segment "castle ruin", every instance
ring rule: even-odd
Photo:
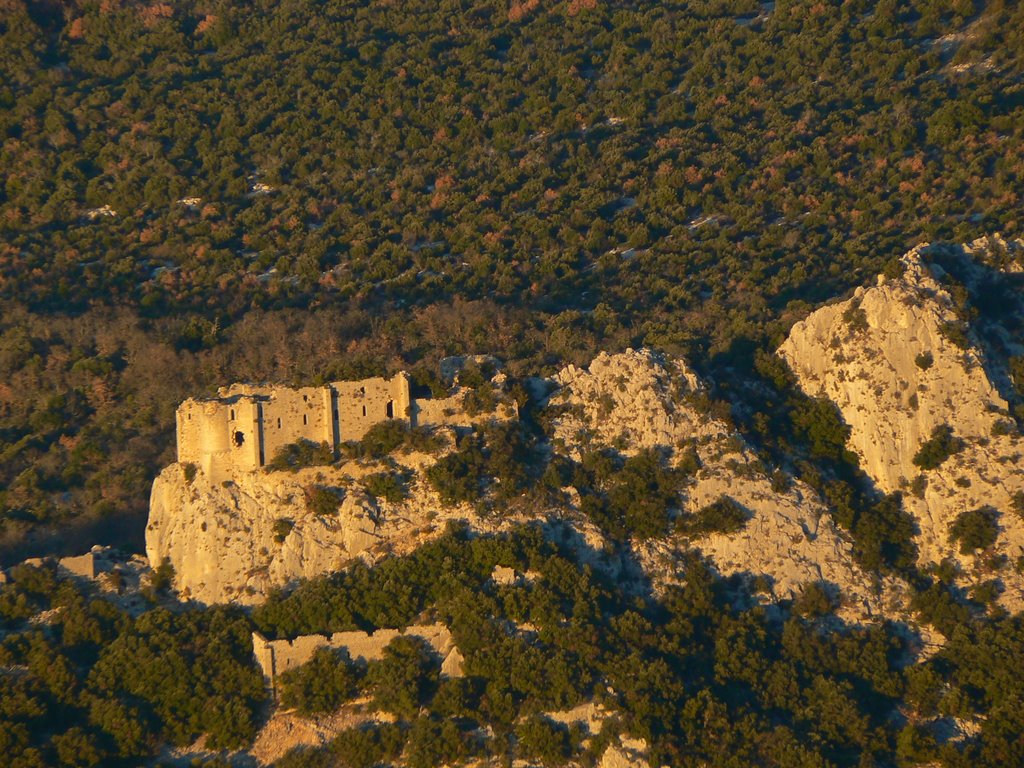
[[[463,413],[461,394],[441,399],[416,399],[412,397],[408,374],[401,372],[389,379],[378,377],[357,381],[333,382],[317,387],[290,388],[274,385],[234,384],[219,390],[216,398],[188,399],[177,408],[177,461],[200,467],[210,482],[223,482],[237,473],[255,471],[273,460],[280,448],[301,440],[327,445],[337,455],[342,443],[361,439],[373,425],[391,419],[399,419],[412,426],[467,426],[473,421]]]

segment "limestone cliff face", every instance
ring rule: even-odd
[[[1006,401],[994,384],[1005,361],[986,358],[970,328],[962,322],[941,268],[931,262],[932,248],[917,247],[902,258],[903,275],[891,278],[880,276],[875,286],[859,289],[850,300],[823,307],[795,326],[779,352],[793,370],[803,391],[812,396],[824,396],[836,404],[851,429],[849,447],[859,456],[861,466],[883,492],[905,491],[904,503],[921,527],[918,542],[922,562],[936,562],[949,555],[974,568],[975,558],[961,556],[949,541],[949,526],[958,513],[990,504],[1000,511],[1000,535],[995,550],[1015,560],[1024,553],[1024,523],[1010,511],[1012,493],[1024,489],[1024,442],[1015,432]],[[948,426],[965,447],[935,469],[925,472],[912,461],[935,427]],[[1012,587],[1005,597],[1010,604],[1020,605],[1019,578],[1006,569],[998,575]],[[987,243],[974,243],[966,251],[979,255]]]
[[[841,612],[858,619],[885,611],[898,612],[901,601],[901,584],[865,573],[852,559],[852,549],[811,489],[789,477],[786,490],[774,490],[769,476],[740,436],[726,421],[709,412],[706,391],[696,375],[680,360],[666,360],[647,349],[615,355],[600,354],[585,371],[570,365],[555,378],[562,388],[551,397],[551,405],[562,406],[565,413],[557,420],[555,441],[577,456],[588,447],[609,446],[630,454],[641,448],[674,449],[692,443],[702,464],[680,501],[681,509],[693,513],[727,495],[752,515],[744,528],[736,533],[709,535],[691,542],[676,536],[636,545],[645,569],[656,583],[670,583],[683,574],[678,572],[679,557],[691,544],[711,558],[722,573],[769,577],[774,597],[790,597],[806,583],[825,580],[839,587],[846,598]]]
[[[147,555],[154,566],[168,558],[175,569],[176,585],[183,596],[206,602],[257,602],[272,587],[294,580],[336,570],[347,560],[374,547],[387,528],[374,502],[359,492],[345,493],[336,515],[316,515],[305,508],[305,487],[320,475],[320,481],[335,481],[309,469],[299,473],[238,473],[234,480],[223,484],[210,484],[200,472],[190,483],[181,464],[170,465],[153,482],[147,531]],[[292,529],[283,532],[278,521],[288,520]]]

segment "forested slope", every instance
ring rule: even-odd
[[[8,533],[68,515],[125,513],[139,520],[149,479],[170,453],[169,414],[175,402],[228,379],[313,379],[433,363],[441,353],[484,350],[531,369],[591,358],[596,350],[646,344],[691,356],[701,369],[746,363],[753,348],[774,344],[808,304],[851,288],[918,240],[967,239],[984,232],[1020,233],[1022,9],[1004,3],[736,2],[403,3],[321,2],[30,3],[4,0],[0,13],[0,364],[0,504]]]

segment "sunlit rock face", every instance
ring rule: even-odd
[[[740,531],[689,538],[677,535],[634,543],[635,551],[656,586],[673,583],[686,572],[684,554],[690,547],[699,549],[722,573],[765,577],[774,598],[790,598],[810,582],[829,582],[845,596],[839,611],[854,620],[883,613],[897,615],[902,609],[904,590],[900,581],[865,573],[853,559],[850,541],[835,525],[824,505],[807,485],[790,477],[780,490],[740,435],[727,422],[713,414],[704,384],[683,361],[666,359],[650,350],[631,350],[615,355],[600,354],[586,370],[570,365],[555,377],[560,386],[549,403],[561,412],[555,422],[555,444],[576,457],[596,447],[614,448],[628,455],[649,447],[669,453],[675,465],[688,461],[688,452],[695,449],[699,467],[680,495],[680,510],[694,513],[726,496],[741,506],[750,517]]]
[[[1024,607],[1023,584],[1014,566],[1024,552],[1024,520],[1014,512],[1014,495],[1024,489],[1024,443],[1011,416],[1007,397],[1012,396],[1006,353],[1019,341],[1007,337],[998,352],[986,352],[966,313],[954,298],[958,283],[934,262],[937,250],[923,245],[901,257],[902,275],[879,276],[876,286],[859,289],[851,299],[821,308],[796,325],[779,351],[807,394],[834,401],[851,430],[849,448],[857,454],[862,468],[883,492],[903,491],[905,508],[915,517],[920,531],[917,537],[921,564],[936,563],[949,556],[971,574],[969,581],[998,577],[1006,588],[1002,600],[1007,607]],[[950,527],[962,512],[986,506],[994,507],[999,539],[986,553],[965,556],[950,538]],[[936,431],[948,429],[956,452],[931,469],[923,449]],[[967,246],[967,255],[983,259],[988,240]],[[1000,554],[1008,558],[1004,567],[997,567]],[[944,451],[931,451],[937,461]]]

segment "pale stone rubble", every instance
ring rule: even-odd
[[[849,446],[859,457],[860,465],[882,492],[904,491],[904,506],[915,518],[920,530],[916,540],[921,564],[936,563],[947,557],[959,562],[968,572],[967,582],[997,576],[1007,588],[1000,601],[1013,611],[1024,607],[1024,581],[1012,566],[1024,553],[1024,520],[1009,511],[1013,494],[1024,489],[1024,441],[1011,426],[1007,402],[988,374],[1005,361],[986,360],[973,334],[968,331],[969,346],[961,350],[943,332],[944,325],[960,323],[951,294],[940,281],[944,271],[929,261],[930,247],[917,247],[903,257],[904,274],[894,279],[879,276],[876,286],[858,289],[851,299],[823,307],[795,326],[778,352],[796,374],[800,386],[808,395],[825,397],[835,403],[851,430]],[[1008,556],[1009,565],[992,574],[982,567],[982,558],[961,554],[948,537],[950,525],[959,513],[987,505],[999,510],[999,537],[993,553]],[[947,424],[966,447],[935,469],[924,473],[912,460],[935,427]],[[916,478],[923,474],[927,482],[922,499],[910,491]],[[974,257],[982,256],[990,241],[979,241],[966,248]],[[1009,424],[1011,434],[1001,434]]]
[[[775,598],[793,597],[808,582],[828,581],[841,589],[845,599],[840,613],[855,619],[886,613],[900,613],[904,586],[898,581],[865,573],[853,560],[851,544],[836,526],[816,494],[803,483],[790,478],[788,491],[773,490],[770,477],[737,432],[707,411],[706,389],[682,360],[666,360],[650,350],[630,350],[618,355],[600,354],[586,370],[570,366],[556,377],[562,388],[552,396],[550,404],[569,408],[557,421],[555,443],[562,443],[577,459],[586,446],[619,446],[627,456],[643,448],[673,449],[693,443],[702,465],[680,500],[680,509],[693,513],[726,495],[752,513],[744,529],[732,534],[713,534],[690,543],[711,558],[721,573],[768,576]],[[671,583],[683,576],[677,565],[689,542],[673,537],[640,543],[635,548],[654,583]]]

